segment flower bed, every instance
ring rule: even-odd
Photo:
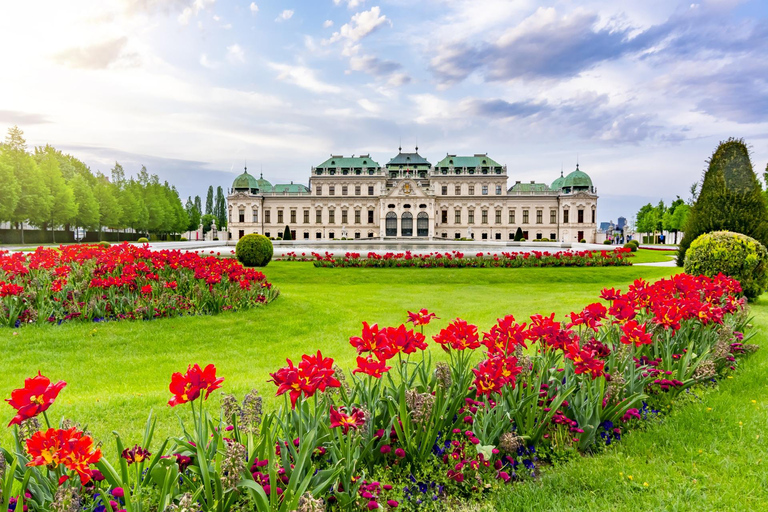
[[[155,251],[125,243],[120,245],[73,245],[56,248],[39,248],[31,253],[10,253],[0,250],[0,325],[13,327],[29,323],[59,323],[72,320],[89,321],[140,319],[200,314],[214,314],[225,310],[249,308],[269,302],[278,294],[261,272],[243,267],[235,260],[171,250]]]
[[[413,254],[409,251],[401,253],[388,253],[381,255],[370,251],[365,258],[360,253],[348,252],[341,258],[327,252],[323,255],[313,252],[310,257],[291,252],[286,254],[282,259],[286,261],[314,261],[316,267],[355,267],[378,268],[407,267],[430,268],[500,268],[581,266],[620,266],[631,265],[629,249],[620,248],[613,250],[589,251],[574,252],[570,251],[552,253],[547,251],[513,252],[503,252],[499,254],[484,253],[480,252],[473,256],[467,256],[459,250],[445,253]]]
[[[224,386],[213,365],[192,367],[171,377],[169,407],[182,407],[180,435],[156,442],[151,414],[142,443],[126,448],[118,435],[111,464],[86,432],[68,420],[53,428],[46,413],[67,384],[38,375],[11,393],[10,405],[18,411],[12,422],[17,445],[11,450],[2,450],[5,467],[0,483],[5,509],[113,511],[170,510],[218,511],[417,510],[443,509],[537,474],[540,464],[594,451],[619,440],[625,432],[670,408],[675,398],[694,386],[708,385],[735,369],[736,357],[756,348],[746,344],[747,309],[737,281],[720,276],[714,279],[681,274],[652,284],[637,279],[625,294],[613,289],[602,290],[601,299],[559,322],[552,316],[535,315],[522,325],[508,314],[485,332],[461,319],[453,320],[431,339],[445,351],[448,362],[433,363],[422,328],[437,318],[426,310],[408,314],[408,325],[381,328],[364,322],[361,334],[349,339],[357,354],[356,367],[348,375],[318,351],[275,371],[270,378],[285,401],[281,409],[263,415],[261,396],[252,390],[241,403],[233,395],[222,395],[222,413],[210,414],[204,404],[212,392]],[[39,429],[41,415],[47,429]]]

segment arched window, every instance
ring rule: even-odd
[[[417,236],[421,237],[425,237],[429,236],[429,215],[425,212],[420,212],[417,217]]]
[[[397,236],[397,214],[394,212],[388,212],[386,216],[385,227],[385,232],[386,236]]]
[[[413,236],[413,215],[409,212],[404,212],[401,217],[401,236]]]

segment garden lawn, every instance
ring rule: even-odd
[[[633,255],[629,259],[633,264],[640,263],[665,262],[670,261],[674,261],[677,255],[677,251],[667,251],[644,249],[640,249],[632,254]]]
[[[54,381],[62,379],[69,382],[50,412],[52,420],[67,417],[85,424],[99,440],[109,441],[113,430],[119,431],[131,444],[138,442],[150,408],[157,414],[159,435],[175,434],[178,425],[175,414],[189,414],[187,408],[168,408],[170,374],[185,370],[190,363],[214,364],[225,379],[223,390],[241,396],[254,387],[265,396],[267,409],[284,402],[274,398],[275,385],[266,382],[270,373],[284,365],[287,356],[297,362],[302,355],[320,349],[346,369],[354,367],[355,351],[348,343],[349,337],[360,333],[363,320],[383,326],[398,325],[406,320],[406,311],[426,307],[442,319],[429,325],[425,332],[429,337],[459,315],[485,331],[500,317],[511,313],[525,322],[531,314],[556,312],[559,318],[598,299],[602,287],[624,287],[638,277],[654,280],[677,270],[672,268],[637,267],[492,269],[339,269],[315,268],[312,263],[274,262],[264,269],[268,279],[281,290],[281,296],[270,305],[245,312],[148,321],[93,323],[66,323],[59,326],[26,326],[13,330],[0,328],[0,395],[3,399],[39,370]],[[11,421],[13,408],[0,403],[0,422]],[[219,392],[209,400],[210,410],[218,412]],[[0,443],[10,440],[10,431],[0,429]],[[434,348],[436,357],[442,357],[440,350]]]

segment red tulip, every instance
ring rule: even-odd
[[[365,414],[363,410],[358,408],[352,408],[351,414],[346,414],[335,407],[331,405],[330,412],[330,424],[331,428],[336,428],[341,427],[344,434],[347,434],[350,428],[357,429],[365,423]]]
[[[6,400],[8,403],[18,411],[8,426],[15,424],[19,424],[24,420],[34,417],[45,411],[53,404],[59,393],[66,385],[66,381],[60,381],[55,384],[51,384],[49,379],[38,372],[38,376],[25,379],[24,388],[17,389],[12,391],[11,398]]]
[[[183,374],[176,372],[172,375],[172,379],[169,388],[170,392],[174,395],[168,403],[171,407],[196,400],[205,391],[204,400],[207,400],[211,392],[220,388],[224,378],[216,378],[216,367],[212,364],[207,365],[203,371],[197,363],[189,366],[187,372]]]

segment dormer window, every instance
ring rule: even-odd
[[[451,164],[453,164],[453,160],[449,160],[449,164],[453,165]]]

